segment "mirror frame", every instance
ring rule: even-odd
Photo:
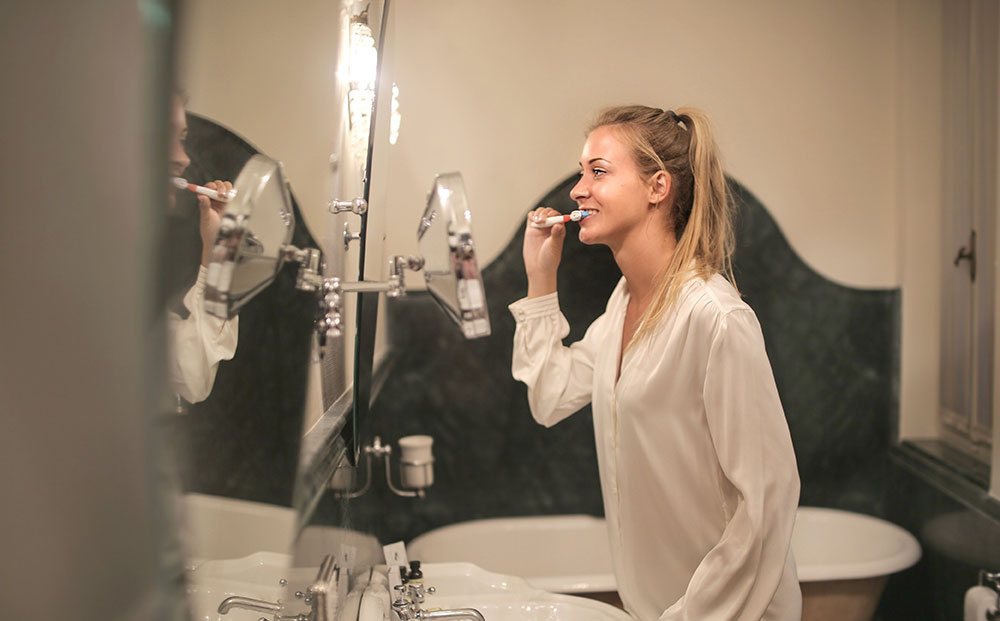
[[[370,434],[369,410],[380,384],[373,386],[373,372],[379,296],[378,292],[363,292],[358,294],[356,310],[356,332],[353,371],[353,388],[352,425],[346,426],[343,433],[345,443],[349,447],[348,457],[352,465],[358,465],[362,443]],[[363,198],[370,207],[371,178],[374,154],[375,132],[377,124],[386,31],[391,4],[391,0],[383,0],[378,34],[375,88],[375,96],[373,101],[363,184],[364,188]],[[361,225],[359,243],[359,281],[365,281],[368,223],[368,212],[361,215]]]

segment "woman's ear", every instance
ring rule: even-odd
[[[672,180],[671,176],[665,171],[661,170],[653,174],[650,180],[649,190],[650,194],[649,202],[653,204],[658,204],[664,201],[669,196],[671,188]]]

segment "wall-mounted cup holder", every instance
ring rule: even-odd
[[[394,493],[400,496],[424,498],[425,490],[433,484],[433,460],[432,450],[433,438],[424,434],[400,438],[399,442],[401,450],[400,465],[401,487],[410,488],[406,490],[398,488],[392,483],[390,460],[392,449],[391,445],[382,443],[380,437],[376,436],[372,444],[363,448],[365,460],[366,481],[362,488],[356,491],[350,491],[354,485],[356,468],[338,469],[331,478],[330,486],[339,498],[356,498],[367,492],[372,482],[372,458],[384,457],[384,467],[387,486]]]

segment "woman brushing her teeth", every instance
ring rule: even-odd
[[[609,246],[623,275],[605,309],[580,342],[564,347],[569,327],[559,308],[555,281],[566,231],[563,223],[546,228],[526,227],[523,251],[529,294],[509,307],[517,322],[512,367],[514,377],[526,384],[533,418],[548,427],[592,403],[601,485],[618,590],[626,610],[636,618],[672,620],[800,619],[801,596],[790,545],[799,490],[795,455],[757,320],[734,286],[730,259],[733,247],[731,205],[719,155],[706,115],[698,109],[659,110],[640,105],[603,110],[592,126],[582,150],[580,179],[570,195],[589,215],[580,221],[580,241]],[[560,214],[542,207],[529,214],[529,224]]]

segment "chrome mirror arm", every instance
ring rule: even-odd
[[[424,267],[424,258],[417,256],[394,256],[389,262],[389,278],[385,281],[344,281],[337,277],[327,278],[322,277],[323,268],[320,251],[313,249],[300,249],[290,245],[281,248],[281,259],[301,264],[295,285],[298,289],[323,293],[319,303],[320,316],[316,328],[322,339],[341,337],[343,324],[342,309],[343,292],[384,292],[389,298],[397,298],[405,295],[405,282],[404,275],[406,270],[418,271]]]

